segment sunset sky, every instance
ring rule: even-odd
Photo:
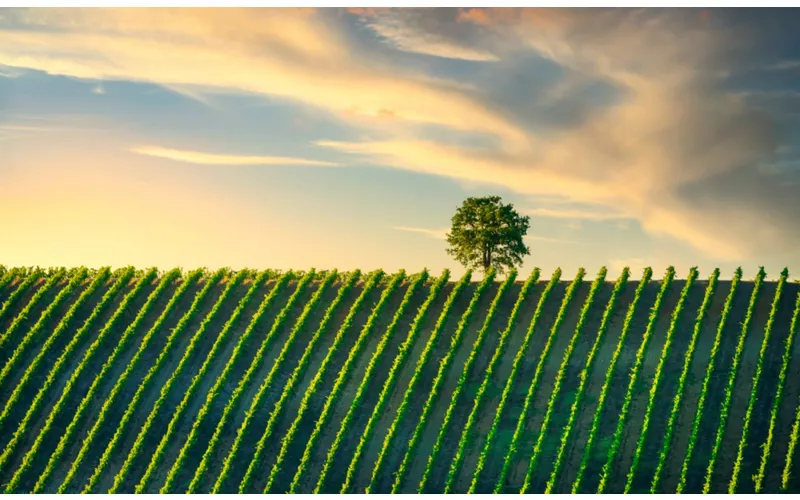
[[[444,236],[456,207],[467,197],[497,194],[532,219],[523,274],[538,266],[548,273],[559,265],[568,279],[582,265],[593,275],[604,264],[614,274],[627,264],[636,273],[651,264],[659,278],[670,264],[683,276],[693,264],[706,276],[718,265],[727,277],[740,264],[749,280],[763,264],[773,280],[784,266],[800,270],[800,9],[347,9],[4,9],[0,9],[0,261],[3,265],[180,267],[396,269],[464,272],[445,252]]]

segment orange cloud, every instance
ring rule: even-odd
[[[339,114],[349,110],[364,116],[386,118],[389,109],[395,119],[410,125],[426,123],[491,134],[512,142],[524,142],[526,133],[500,113],[469,95],[426,81],[423,77],[375,65],[355,55],[343,34],[334,23],[320,15],[281,9],[240,10],[236,9],[71,9],[55,11],[44,9],[27,12],[27,21],[32,26],[45,25],[59,30],[20,29],[0,32],[0,64],[41,70],[49,73],[87,79],[112,79],[153,82],[172,88],[191,86],[233,90],[286,97]]]
[[[574,17],[569,9],[524,7],[520,8],[490,7],[488,8],[480,8],[460,9],[457,18],[457,22],[470,23],[482,26],[488,26],[502,24],[509,24],[513,25],[526,24],[540,26],[564,26],[569,24]]]
[[[485,9],[477,8],[470,8],[468,9],[460,9],[457,18],[457,22],[472,23],[478,25],[489,25],[491,22],[491,18]]]
[[[296,166],[336,166],[337,164],[329,162],[302,158],[244,155],[219,154],[166,148],[154,146],[131,147],[130,151],[138,154],[162,158],[180,162],[204,165],[228,165],[232,166],[239,165],[273,165]]]
[[[374,17],[381,13],[386,12],[390,10],[390,8],[382,7],[349,7],[345,9],[350,14],[366,18],[370,17]]]

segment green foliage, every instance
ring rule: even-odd
[[[267,376],[262,386],[263,388],[271,387],[279,369],[285,360],[298,335],[303,329],[309,315],[322,296],[324,292],[336,276],[335,271],[326,278],[305,307],[283,347],[280,353],[276,359],[270,372]],[[253,475],[260,466],[262,453],[272,432],[275,420],[279,414],[280,410],[278,403],[283,403],[280,399],[273,408],[270,416],[270,420],[261,438],[257,444],[256,449],[243,479],[240,484],[240,492],[244,492],[244,490],[249,488],[250,483],[253,479]]]
[[[298,364],[287,382],[279,399],[270,415],[269,420],[256,449],[256,455],[251,462],[251,470],[255,472],[255,464],[260,465],[260,455],[266,446],[267,441],[271,439],[274,428],[285,404],[294,393],[309,365],[317,343],[321,336],[326,332],[335,312],[340,304],[359,279],[361,273],[357,271],[351,275],[345,284],[339,291],[336,298],[328,308],[320,325],[305,350]]]
[[[313,431],[306,444],[304,452],[289,488],[289,493],[295,493],[308,466],[312,450],[323,429],[328,425],[328,421],[333,411],[335,403],[338,401],[355,365],[356,360],[366,346],[367,340],[382,312],[389,302],[389,298],[398,287],[405,276],[405,272],[402,270],[393,276],[388,285],[384,288],[383,292],[350,352],[334,383],[333,387],[327,398],[324,406]],[[273,468],[273,473],[277,473],[281,465],[277,460]]]
[[[478,355],[485,341],[490,326],[502,298],[507,290],[513,283],[517,275],[516,269],[512,269],[508,276],[499,289],[488,311],[482,327],[477,336],[469,356],[464,365],[456,386],[451,396],[450,403],[448,407],[436,441],[427,461],[426,467],[418,488],[418,493],[423,493],[432,473],[434,465],[442,446],[456,407]]]
[[[132,302],[155,277],[156,271],[152,270],[144,278],[139,280],[133,290],[128,293],[93,342],[85,352],[79,364],[73,372],[62,391],[61,395],[48,416],[43,427],[39,432],[33,444],[24,457],[21,464],[15,472],[5,489],[6,494],[16,493],[24,475],[32,464],[37,455],[45,437],[54,423],[55,419],[68,402],[70,394],[77,383],[84,370],[92,366],[95,354],[105,339],[115,327]],[[122,339],[119,344],[124,344],[127,339]],[[10,451],[13,447],[9,446],[6,451]]]
[[[706,471],[706,476],[703,488],[703,493],[709,493],[717,456],[721,447],[729,413],[736,380],[744,349],[744,345],[751,321],[755,311],[755,306],[765,278],[765,273],[762,266],[755,280],[755,285],[748,308],[745,319],[743,322],[727,383],[724,399],[720,409],[720,418],[719,425],[716,431],[714,444]]]
[[[507,326],[500,335],[499,340],[488,366],[483,379],[473,402],[473,407],[463,428],[457,449],[451,464],[445,486],[445,494],[450,493],[463,463],[465,451],[472,441],[472,432],[481,409],[487,388],[492,383],[492,378],[505,352],[509,337],[514,329],[517,317],[523,304],[539,277],[540,272],[539,268],[534,268],[528,279],[524,283],[507,322]]]
[[[538,434],[520,493],[525,494],[530,487],[534,471],[537,465],[545,437],[548,433],[548,426],[553,413],[573,350],[579,339],[588,318],[588,314],[593,304],[596,293],[600,286],[604,282],[607,272],[606,268],[602,267],[591,287],[587,298],[582,308],[580,316],[574,332],[562,358],[562,362],[556,375],[555,383],[548,403],[546,412]]]
[[[37,281],[44,275],[44,271],[37,268],[34,272],[30,273],[24,280],[5,301],[0,309],[0,321],[2,321],[10,312],[12,308],[29,289],[34,286]],[[4,332],[0,337],[0,347],[6,342],[8,335]]]
[[[35,324],[19,343],[9,359],[8,359],[0,372],[0,386],[4,382],[10,373],[15,367],[23,353],[37,337],[42,331],[46,323],[52,316],[55,311],[82,283],[85,280],[87,273],[85,268],[80,268],[42,313]],[[7,336],[18,325],[21,318],[27,316],[33,303],[38,299],[34,296],[23,313],[17,316],[12,324],[7,331]],[[47,287],[47,283],[36,293],[36,296],[43,292]],[[48,282],[52,281],[52,277]]]
[[[499,196],[489,196],[485,197],[469,197],[457,210],[452,219],[452,227],[446,239],[450,247],[445,251],[468,269],[482,268],[486,270],[492,266],[502,273],[505,268],[516,268],[522,264],[522,257],[530,254],[530,250],[523,241],[529,227],[529,217],[523,217],[518,214],[511,204],[503,204]]]
[[[757,398],[759,383],[762,374],[765,357],[775,320],[780,300],[785,283],[788,277],[788,269],[784,269],[781,274],[778,282],[776,291],[774,296],[768,321],[766,325],[755,373],[752,380],[752,387],[747,409],[745,414],[742,435],[739,442],[737,454],[731,479],[730,478],[728,494],[732,494],[736,493],[744,452],[747,442],[752,414]]]
[[[60,438],[56,449],[51,455],[45,470],[40,475],[31,493],[40,493],[56,467],[59,463],[69,441],[75,432],[84,415],[88,410],[89,406],[98,396],[97,392],[109,371],[113,368],[118,358],[131,342],[133,336],[140,325],[170,284],[181,275],[177,269],[160,278],[159,284],[155,290],[151,293],[146,302],[139,310],[136,316],[123,333],[117,345],[94,379],[89,389],[77,409],[73,413],[69,424]],[[158,275],[154,268],[150,274],[145,276],[140,282],[143,286]],[[137,355],[143,352],[149,342],[149,337],[142,340]],[[124,310],[121,305],[118,312]],[[40,435],[44,435],[44,430]],[[51,415],[55,414],[54,410]]]
[[[617,304],[620,295],[626,284],[629,277],[629,269],[625,267],[615,285],[599,326],[596,338],[587,357],[586,365],[579,375],[579,385],[574,397],[567,423],[562,431],[559,448],[550,477],[546,485],[545,494],[552,493],[563,463],[568,443],[576,420],[583,396],[591,371],[595,357],[599,351],[600,346],[610,323],[610,319]]]
[[[440,363],[438,371],[431,390],[423,408],[422,414],[413,434],[401,464],[396,474],[392,490],[393,494],[398,492],[402,485],[412,458],[416,456],[416,449],[422,436],[422,432],[437,400],[444,381],[445,376],[462,341],[469,323],[477,308],[478,303],[484,292],[492,283],[495,277],[495,271],[492,267],[485,275],[483,280],[476,290],[467,309],[463,314],[451,340],[450,349]]]
[[[522,344],[518,350],[511,367],[511,371],[507,379],[489,432],[487,436],[476,466],[468,493],[473,494],[476,490],[478,481],[484,468],[499,428],[501,417],[516,380],[516,376],[529,347],[533,334],[549,297],[561,276],[561,269],[557,268],[541,295],[533,317],[530,323]]]
[[[771,412],[767,438],[762,447],[762,454],[758,472],[754,479],[756,493],[761,493],[767,464],[769,460],[775,428],[782,398],[787,375],[791,358],[791,353],[798,330],[798,319],[800,319],[800,292],[798,292],[797,299],[791,322],[790,329],[785,342],[786,345],[782,359],[782,364],[775,396]],[[791,467],[791,456],[797,441],[797,427],[795,426],[790,437],[790,452],[787,456],[785,482],[788,483]],[[786,488],[782,479],[782,490]]]
[[[703,322],[711,305],[712,297],[715,291],[719,274],[719,269],[715,269],[709,280],[703,302],[698,312],[690,342],[684,357],[684,362],[677,389],[673,401],[673,405],[668,420],[659,456],[658,463],[651,482],[651,493],[657,493],[663,469],[669,456],[674,428],[683,400],[683,395],[693,357]]]
[[[494,493],[503,493],[505,486],[505,480],[510,470],[511,465],[516,456],[517,450],[534,397],[553,343],[558,331],[566,316],[569,306],[583,279],[585,272],[581,267],[567,290],[545,346],[537,364],[534,375],[528,388],[521,413],[517,421],[516,427],[499,476],[494,489]]]
[[[633,483],[649,429],[649,425],[655,405],[655,401],[663,376],[664,369],[673,344],[674,333],[677,328],[683,308],[690,290],[698,275],[697,267],[693,267],[690,272],[673,313],[667,332],[665,341],[649,393],[649,398],[632,463],[628,472],[624,492],[629,493]],[[705,315],[705,310],[709,307],[713,288],[709,287],[701,311],[701,315]],[[686,354],[687,363],[691,362],[691,353]]]
[[[0,317],[8,326],[0,337],[7,359],[0,361],[0,385],[8,385],[0,410],[0,475],[6,477],[0,492],[91,491],[99,489],[149,491],[225,492],[228,488],[246,491],[266,480],[266,492],[339,491],[375,493],[388,482],[394,494],[412,488],[422,492],[442,483],[447,494],[469,479],[469,493],[476,493],[487,480],[502,493],[512,472],[527,468],[522,493],[545,478],[544,493],[558,492],[569,474],[573,494],[585,490],[587,473],[600,465],[598,492],[619,488],[631,493],[640,482],[646,442],[659,448],[648,488],[654,494],[664,488],[666,470],[681,465],[676,492],[686,490],[689,467],[703,470],[705,493],[723,479],[729,493],[736,493],[751,473],[756,493],[769,489],[767,469],[776,442],[789,441],[780,488],[791,492],[794,457],[800,437],[800,407],[784,408],[795,340],[800,326],[800,293],[793,310],[780,317],[789,272],[784,269],[773,296],[750,387],[731,477],[722,478],[714,465],[731,437],[733,389],[751,382],[738,377],[757,305],[763,303],[764,269],[760,269],[731,347],[732,364],[719,374],[723,339],[742,273],[737,269],[719,315],[709,359],[695,359],[719,281],[719,269],[712,272],[696,317],[684,318],[689,287],[696,288],[697,270],[693,267],[670,315],[663,347],[651,348],[676,276],[671,266],[656,291],[649,285],[653,272],[647,267],[630,302],[614,349],[608,344],[609,326],[616,320],[630,271],[624,269],[605,304],[595,304],[599,275],[582,306],[575,331],[559,332],[568,313],[578,315],[574,301],[584,275],[582,269],[557,304],[551,303],[562,273],[558,269],[543,289],[529,324],[517,325],[539,277],[536,268],[501,319],[498,304],[517,276],[515,267],[491,297],[484,296],[497,277],[492,266],[471,291],[471,270],[443,297],[450,274],[383,277],[383,272],[342,274],[219,269],[214,278],[204,271],[71,268],[0,268]],[[763,443],[753,443],[752,428],[759,390],[763,396],[768,349],[780,350],[782,355]],[[725,388],[720,406],[714,406],[713,429],[702,434],[709,450],[697,458],[701,424],[707,427],[711,381],[722,374]],[[671,394],[662,437],[650,434],[668,371],[675,370],[676,390]],[[247,325],[235,326],[266,280],[279,277]],[[507,378],[495,380],[517,328],[525,328]],[[645,289],[656,296],[635,346],[631,345],[631,328],[643,311]],[[676,367],[672,367],[678,323],[694,327]],[[680,424],[689,386],[699,383],[700,394],[685,430]],[[475,344],[461,348],[479,304],[483,304]],[[462,292],[472,296],[457,325],[448,326]],[[552,392],[536,396],[546,374],[545,366],[556,371]],[[789,436],[781,436],[778,414],[786,409],[794,420]],[[749,473],[743,457],[758,445],[760,461]],[[653,384],[644,384],[644,359],[655,362]],[[631,455],[628,470],[618,469],[625,439]],[[230,305],[231,284],[236,280],[245,297]],[[284,307],[285,287],[299,275],[302,279]],[[499,477],[486,477],[492,459],[502,466]],[[673,449],[682,434],[688,441],[685,456]],[[630,347],[632,368],[622,373],[621,360]],[[598,335],[585,338],[592,310]],[[567,345],[554,364],[549,358],[558,343]],[[558,316],[548,318],[548,332],[533,333],[558,307]],[[530,463],[517,450],[522,445],[533,447]],[[620,390],[622,394],[614,412],[608,400]],[[641,428],[631,429],[630,420],[640,411]],[[347,313],[333,339],[326,333]],[[773,336],[790,326],[779,348]],[[178,379],[189,385],[175,400]],[[544,334],[535,353],[528,353],[538,334]],[[419,487],[403,484],[422,473]],[[344,484],[330,485],[338,469]],[[219,335],[210,328],[211,321],[223,324]],[[236,470],[242,459],[250,462],[246,472]],[[401,321],[412,322],[398,340]],[[237,310],[220,320],[221,307]],[[367,324],[352,333],[357,316]],[[420,456],[421,442],[436,438]],[[271,307],[275,319],[262,326]],[[567,373],[576,378],[567,393]],[[488,365],[477,373],[478,356]],[[601,372],[596,365],[608,347]],[[577,346],[589,354],[577,360]],[[491,338],[494,321],[503,322]],[[192,299],[188,290],[203,287]],[[408,443],[396,441],[408,431]],[[447,405],[439,402],[446,387]],[[448,465],[447,475],[433,475]]]
[[[110,272],[109,268],[104,268],[104,272],[98,274],[93,280],[88,288],[80,295],[78,299],[70,308],[47,339],[37,355],[28,367],[9,398],[0,417],[0,430],[7,419],[9,411],[19,399],[23,391],[45,356],[50,350],[52,344],[58,340],[67,327],[78,308],[82,306],[91,295],[108,279]],[[70,349],[68,345],[66,349]]]
[[[14,318],[10,325],[0,338],[0,347],[3,347],[7,340],[13,337],[12,336],[20,326],[28,317],[42,297],[66,275],[66,271],[62,269],[57,272],[49,276],[42,285],[38,288],[34,294],[27,302],[22,310]],[[66,297],[62,290],[53,301],[51,304],[59,303]],[[18,347],[18,349],[23,348],[30,340],[30,336],[26,336]],[[75,283],[71,279],[69,283]]]
[[[627,390],[619,416],[613,439],[609,448],[606,462],[603,467],[597,493],[604,493],[608,483],[611,479],[611,470],[618,451],[622,443],[623,434],[629,411],[638,382],[638,378],[644,363],[644,357],[655,327],[665,297],[674,278],[674,267],[670,266],[664,278],[659,292],[651,311],[646,329],[643,336],[642,342],[637,352],[633,367],[630,372]]]
[[[8,287],[19,277],[24,275],[24,268],[19,268],[15,267],[7,270],[4,266],[3,268],[5,271],[0,277],[0,292],[4,291]]]
[[[194,376],[190,385],[185,391],[183,399],[175,410],[164,434],[154,454],[151,459],[147,469],[136,488],[136,493],[142,493],[149,483],[152,474],[160,464],[168,444],[178,438],[173,436],[180,418],[187,409],[190,400],[223,348],[235,324],[269,276],[267,272],[255,277],[246,294],[241,300],[222,328],[198,373]],[[242,335],[235,346],[225,367],[212,388],[207,395],[206,400],[197,417],[185,444],[172,467],[169,471],[164,485],[159,493],[168,493],[185,458],[185,450],[193,444],[196,439],[196,425],[203,419],[220,388],[242,353],[242,348],[246,343],[250,336],[248,331],[248,335]]]
[[[40,386],[34,399],[5,449],[0,457],[0,472],[4,469],[36,413],[45,402],[44,398],[58,378],[79,342],[82,341],[102,313],[111,303],[113,299],[130,280],[134,273],[134,268],[128,268],[122,273],[118,273],[119,278],[111,288],[106,293],[95,307],[89,317],[75,335],[51,368],[46,379]],[[0,418],[0,426],[4,423],[23,386],[23,382],[20,382],[8,402]],[[33,365],[25,372],[30,373]]]
[[[139,403],[145,392],[150,386],[159,370],[163,367],[176,342],[187,326],[195,317],[199,311],[199,305],[213,288],[225,275],[227,271],[222,268],[206,279],[205,285],[195,297],[189,309],[181,318],[173,330],[155,363],[141,381],[123,416],[118,425],[114,435],[104,451],[94,471],[81,493],[91,493],[96,486],[101,474],[109,465],[110,458],[115,452],[124,434],[128,432],[127,426],[137,408]],[[197,338],[191,338],[188,348],[192,348]]]
[[[297,335],[297,327],[290,332],[289,337],[283,346],[278,356],[274,361],[271,369],[252,401],[243,421],[239,428],[233,445],[224,462],[222,471],[218,479],[218,485],[226,479],[233,460],[237,454],[247,430],[266,393],[295,340]],[[303,294],[310,281],[314,278],[315,274],[313,270],[301,278],[287,303],[274,321],[265,341],[270,344],[288,320],[295,305]]]
[[[206,474],[211,457],[215,452],[219,443],[223,428],[246,388],[248,387],[261,364],[267,351],[271,346],[280,328],[294,303],[291,297],[289,302],[276,317],[273,326],[267,334],[256,352],[250,365],[236,387],[224,409],[221,417],[203,455],[188,489],[186,493],[194,493],[199,486],[200,479]],[[293,274],[290,272],[279,277],[269,294],[265,296],[243,335],[250,336],[252,331],[259,326],[266,312],[277,299]]]
[[[107,396],[95,422],[83,442],[81,448],[65,478],[58,490],[58,494],[64,494],[74,478],[89,449],[93,445],[101,426],[105,421],[111,407],[131,375],[138,365],[147,347],[161,327],[168,316],[174,309],[178,302],[188,289],[203,274],[202,270],[197,270],[187,275],[183,282],[173,295],[164,310],[144,337],[138,350]],[[160,279],[169,281],[170,273]],[[169,345],[169,339],[166,344]]]
[[[330,448],[325,462],[322,467],[314,493],[320,493],[325,484],[329,470],[333,463],[335,455],[345,436],[347,430],[355,415],[366,392],[369,382],[382,360],[386,349],[394,335],[400,320],[408,307],[413,296],[419,288],[424,284],[428,277],[428,273],[426,269],[413,280],[407,290],[402,302],[395,312],[393,318],[371,358],[355,396],[345,416],[342,421],[338,432]],[[271,484],[263,491],[269,494]]]
[[[208,313],[192,338],[177,366],[162,387],[158,398],[153,405],[143,426],[140,430],[134,443],[124,462],[122,467],[115,477],[113,484],[107,493],[116,493],[130,472],[133,462],[141,450],[146,436],[153,425],[159,411],[166,401],[168,395],[174,383],[187,367],[188,360],[195,350],[200,339],[221,309],[223,305],[234,289],[246,276],[246,270],[236,274],[233,278],[229,279],[223,291],[209,313]],[[141,481],[136,488],[138,492]],[[222,271],[227,274],[228,269]],[[214,347],[218,346],[215,341]]]
[[[328,367],[332,361],[335,354],[339,351],[347,333],[351,327],[356,316],[361,310],[369,295],[380,282],[384,275],[383,271],[378,271],[371,274],[358,298],[356,299],[343,323],[340,327],[329,350],[304,394],[296,416],[287,432],[281,440],[281,446],[271,472],[270,477],[278,473],[281,469],[282,464],[288,450],[299,428],[300,423],[305,415],[311,398],[315,394],[327,372]],[[388,286],[398,286],[401,278],[396,278]],[[367,335],[362,329],[362,336]],[[356,345],[359,345],[357,340]]]
[[[419,335],[420,329],[430,307],[449,278],[450,274],[449,270],[445,270],[433,285],[425,302],[420,308],[410,328],[406,339],[399,349],[389,370],[389,374],[368,422],[363,432],[347,470],[346,478],[341,488],[341,493],[348,493],[351,488],[352,482],[357,471],[364,448],[371,439],[378,421],[384,414],[385,408],[391,394],[394,389],[397,377],[416,340]]]
[[[676,489],[676,493],[681,494],[685,488],[689,466],[692,458],[695,445],[699,436],[699,427],[701,422],[710,384],[715,368],[717,357],[719,352],[726,323],[732,309],[733,301],[737,288],[742,276],[742,272],[741,268],[737,268],[731,282],[731,287],[720,317],[714,342],[711,350],[710,357],[697,405],[697,407],[693,421],[686,453],[682,466],[680,478]]]
[[[292,374],[272,412],[264,433],[257,447],[257,455],[262,450],[266,442],[271,436],[271,432],[284,403],[292,393],[295,386],[304,373],[317,342],[321,335],[327,328],[333,313],[344,296],[352,287],[361,273],[357,271],[352,273],[345,285],[340,288],[336,298],[327,310],[323,319],[304,352],[303,356]],[[200,423],[210,410],[211,404],[226,381],[230,370],[238,360],[238,356],[232,356],[223,373],[218,378],[214,388],[210,391],[206,402],[196,418],[186,444],[181,450],[179,457],[174,464],[166,482],[161,491],[165,493],[170,491],[174,482],[174,477],[183,465],[186,455],[197,438],[197,430]],[[337,278],[337,272],[330,273],[323,284],[306,305],[294,328],[294,332],[301,330],[305,324],[306,318],[328,286],[325,284]],[[238,353],[243,341],[236,346],[236,353]],[[291,337],[297,336],[290,334]]]
[[[464,288],[469,283],[472,273],[468,270],[455,286],[444,305],[439,317],[417,362],[414,372],[404,393],[403,399],[393,420],[388,430],[378,457],[372,471],[370,483],[364,492],[370,493],[379,478],[382,467],[398,429],[398,425],[402,422],[422,373],[424,365],[428,362],[438,341],[445,323],[449,317],[450,310]]]

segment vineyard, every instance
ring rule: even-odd
[[[723,280],[718,270],[703,277],[697,269],[610,273],[603,267],[594,276],[584,271],[498,275],[490,269],[483,277],[373,272],[241,270],[72,269],[0,268],[0,490],[4,493],[670,493],[800,493],[800,339],[800,287],[785,271],[769,277],[764,270]]]

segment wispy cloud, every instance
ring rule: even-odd
[[[14,29],[0,31],[0,64],[85,79],[143,81],[169,86],[204,87],[283,98],[332,113],[371,138],[362,141],[319,141],[321,145],[361,157],[370,163],[482,185],[498,186],[525,195],[561,197],[619,212],[637,222],[648,235],[682,241],[718,260],[792,251],[800,241],[796,215],[800,210],[796,189],[797,171],[767,176],[755,167],[770,162],[781,141],[779,123],[769,111],[730,93],[723,76],[737,70],[739,47],[761,43],[758,36],[747,37],[684,10],[610,9],[495,9],[400,11],[363,11],[366,25],[400,50],[466,59],[502,58],[496,65],[468,65],[481,68],[475,91],[435,81],[424,66],[414,69],[385,56],[385,51],[360,50],[364,38],[345,33],[349,25],[328,11],[261,10],[79,9],[57,10],[33,9],[7,15],[16,19]],[[615,98],[594,104],[554,131],[524,104],[530,101],[574,102],[592,85],[613,88]],[[531,60],[546,61],[556,76],[550,92],[522,84],[496,85],[495,72],[518,83]],[[168,152],[161,157],[211,164],[251,164],[264,158]],[[486,140],[460,143],[440,139],[467,132]],[[582,75],[578,82],[562,81],[564,69]],[[584,210],[559,212],[574,219]],[[475,73],[466,72],[458,77],[468,82]],[[554,210],[537,215],[557,218]],[[593,214],[584,219],[612,220]]]
[[[780,71],[785,70],[800,69],[800,60],[784,60],[766,67],[763,69],[770,71]]]
[[[462,24],[478,25],[514,47],[524,46],[561,67],[584,74],[589,81],[617,88],[619,101],[592,107],[574,124],[542,134],[528,131],[528,148],[455,147],[431,140],[396,139],[357,143],[327,142],[323,145],[393,167],[501,187],[528,195],[565,196],[572,200],[622,214],[610,216],[572,211],[538,211],[539,216],[601,220],[635,219],[646,234],[685,242],[714,259],[737,260],[771,253],[792,251],[800,241],[800,226],[787,214],[800,211],[800,198],[791,195],[793,172],[772,180],[754,167],[772,157],[779,142],[774,118],[732,95],[720,83],[721,75],[729,74],[737,62],[731,55],[738,46],[730,31],[720,30],[685,11],[628,9],[487,9],[463,14]],[[561,100],[582,89],[565,87]]]
[[[435,124],[459,130],[488,133],[509,141],[524,142],[525,132],[501,113],[465,92],[429,81],[424,75],[383,64],[357,53],[330,12],[300,11],[293,9],[97,9],[27,10],[20,16],[15,30],[0,30],[0,64],[85,79],[143,81],[155,83],[174,89],[191,86],[224,89],[286,98],[330,111],[342,117],[376,117],[390,113],[394,120],[410,124]]]
[[[19,68],[7,66],[0,64],[0,77],[7,78],[16,78],[25,74],[25,71]]]
[[[600,211],[576,210],[549,209],[541,208],[536,209],[530,209],[522,210],[523,214],[539,217],[566,219],[601,221],[623,219],[627,218],[619,214]]]
[[[531,241],[534,241],[546,243],[559,243],[574,244],[578,244],[579,242],[573,240],[569,240],[549,237],[537,235],[526,235],[523,239]]]
[[[447,38],[435,31],[420,29],[417,24],[428,22],[431,13],[421,14],[412,8],[402,10],[360,11],[360,21],[375,33],[384,41],[398,50],[444,58],[477,61],[498,61],[499,57],[487,50],[458,43],[452,38]]]
[[[168,159],[181,162],[205,165],[275,165],[298,166],[338,166],[338,164],[330,162],[300,158],[269,156],[241,155],[219,154],[166,148],[155,146],[140,146],[131,148],[130,151],[138,154]]]
[[[448,229],[435,229],[415,227],[401,226],[395,226],[391,229],[402,231],[411,232],[422,234],[436,239],[445,240],[446,236],[449,231]]]

